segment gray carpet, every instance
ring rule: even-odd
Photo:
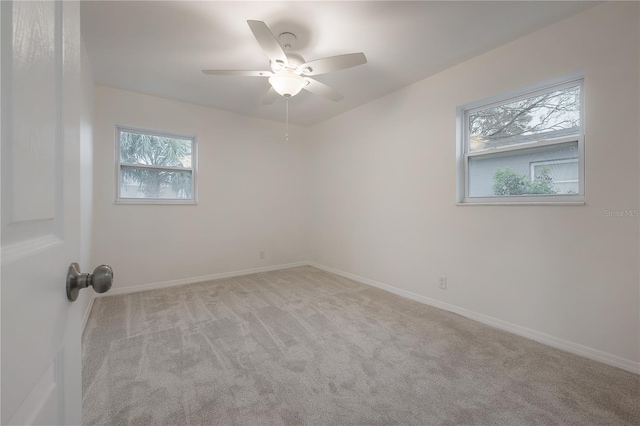
[[[243,425],[300,424],[319,425],[383,425],[400,424],[429,425],[604,425],[638,425],[640,417],[640,385],[639,376],[567,353],[389,293],[310,267],[291,269],[147,292],[97,299],[83,337],[83,384],[84,424]]]

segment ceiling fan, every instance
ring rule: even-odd
[[[363,52],[346,54],[305,62],[303,57],[289,50],[294,47],[296,38],[294,34],[287,32],[281,33],[277,39],[264,22],[253,20],[247,20],[248,25],[270,61],[271,71],[214,70],[203,70],[203,74],[214,75],[231,75],[257,77],[268,77],[271,87],[263,99],[265,105],[273,103],[279,94],[287,99],[296,95],[303,89],[336,102],[344,99],[342,95],[330,87],[314,79],[308,77],[349,68],[366,63],[367,60]]]

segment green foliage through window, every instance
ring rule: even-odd
[[[166,191],[170,191],[170,198],[185,199],[192,198],[192,172],[191,168],[192,154],[192,140],[129,132],[122,130],[120,134],[120,163],[122,184],[130,185],[135,184],[146,198],[163,198]]]
[[[549,167],[542,167],[539,173],[532,182],[527,176],[516,172],[509,168],[498,168],[494,176],[493,193],[498,196],[555,194],[556,190],[553,187],[553,180],[549,175]]]

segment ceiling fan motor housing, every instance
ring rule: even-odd
[[[274,73],[278,73],[284,69],[289,69],[293,71],[297,74],[301,74],[303,70],[299,67],[305,63],[304,58],[300,55],[295,53],[287,52],[286,55],[288,61],[288,65],[286,65],[281,61],[270,61],[270,67]]]

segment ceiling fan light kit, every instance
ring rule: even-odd
[[[290,70],[285,70],[269,77],[269,82],[275,91],[283,97],[291,97],[297,95],[303,88],[309,84],[304,78]]]

